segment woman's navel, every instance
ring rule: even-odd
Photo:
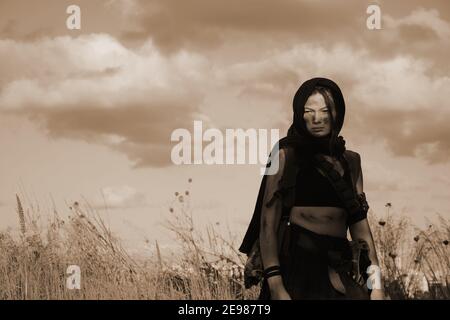
[[[307,220],[315,221],[318,219],[312,214],[308,214],[302,211],[300,213],[301,217]]]

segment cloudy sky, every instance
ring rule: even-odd
[[[135,248],[144,245],[144,239],[170,246],[172,241],[162,225],[174,200],[174,193],[189,190],[190,203],[199,222],[230,225],[238,236],[244,232],[253,210],[260,181],[260,165],[174,165],[171,161],[171,132],[180,127],[193,132],[193,120],[202,120],[204,128],[231,129],[244,128],[278,129],[283,137],[292,120],[292,98],[299,85],[310,77],[330,77],[341,86],[347,105],[343,134],[348,148],[361,153],[364,179],[364,187],[372,212],[385,215],[385,203],[392,202],[392,213],[408,215],[418,226],[438,213],[450,219],[450,105],[450,83],[448,58],[450,54],[450,3],[446,0],[423,1],[411,0],[393,1],[231,0],[227,1],[205,0],[104,0],[88,1],[42,0],[36,1],[0,0],[0,225],[16,228],[15,193],[23,194],[27,207],[33,205],[43,216],[55,206],[63,216],[74,201],[86,201],[101,212],[116,232]],[[381,10],[381,30],[368,30],[366,7],[377,3]],[[81,30],[68,30],[66,8],[72,4],[81,7]]]

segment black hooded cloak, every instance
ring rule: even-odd
[[[344,122],[345,110],[345,102],[341,91],[335,82],[329,79],[318,77],[305,81],[296,92],[293,101],[293,111],[294,113],[293,122],[288,131],[286,136],[277,142],[279,149],[290,147],[294,151],[292,155],[286,159],[285,168],[280,187],[266,205],[269,208],[275,199],[280,197],[283,201],[282,216],[288,216],[294,200],[294,195],[292,191],[295,186],[297,170],[304,170],[310,165],[314,154],[319,153],[334,156],[341,160],[345,150],[345,141],[342,136],[338,136]],[[303,118],[305,104],[307,100],[316,87],[321,87],[328,88],[331,92],[335,107],[335,113],[336,117],[331,116],[331,133],[327,136],[318,138],[311,135],[307,129],[306,124]],[[256,204],[252,218],[239,250],[243,253],[249,254],[253,245],[259,236],[261,214],[266,183],[267,175],[264,175],[259,190]],[[270,161],[271,153],[267,166],[270,166]]]

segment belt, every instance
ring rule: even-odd
[[[308,251],[313,253],[326,262],[328,266],[328,273],[331,284],[335,289],[351,299],[368,299],[368,294],[366,289],[359,283],[355,282],[355,276],[360,279],[359,268],[355,269],[355,265],[353,249],[349,241],[345,238],[341,238],[318,234],[313,232],[298,225],[290,224],[288,232],[297,232],[296,238],[296,245]]]

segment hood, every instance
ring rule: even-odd
[[[333,134],[337,136],[341,130],[343,126],[345,114],[345,102],[341,90],[335,82],[326,78],[316,77],[306,81],[300,86],[295,95],[293,101],[293,113],[294,111],[293,125],[298,134],[310,136],[310,133],[307,131],[305,122],[303,118],[305,104],[311,94],[316,87],[319,86],[329,89],[332,95],[335,104],[336,118],[332,118],[332,128]]]

